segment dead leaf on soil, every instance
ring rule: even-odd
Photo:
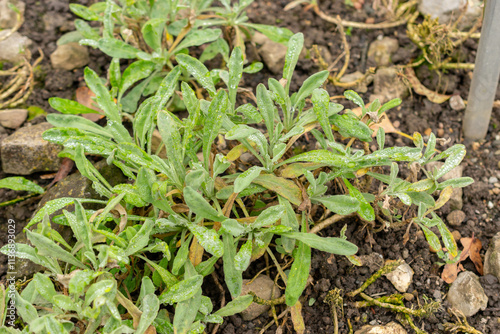
[[[482,260],[480,255],[480,251],[482,247],[482,245],[481,241],[473,236],[472,238],[461,238],[460,241],[465,249],[467,248],[469,249],[468,253],[470,253],[468,255],[472,261],[475,265],[476,269],[480,275],[483,275],[483,265]]]
[[[450,99],[451,95],[445,95],[437,93],[429,89],[422,84],[418,79],[412,67],[407,67],[405,70],[406,75],[413,89],[417,94],[425,96],[432,102],[435,103],[440,104]]]
[[[93,99],[92,99],[95,95],[88,87],[84,86],[83,87],[79,87],[76,91],[76,98],[77,102],[87,107],[102,113],[102,110],[97,107]],[[84,114],[81,116],[94,122],[95,122],[104,117],[104,115],[100,114],[96,114],[90,113],[88,114]]]
[[[483,275],[483,267],[482,260],[480,255],[480,251],[482,247],[481,241],[473,236],[470,238],[461,238],[460,241],[463,247],[463,249],[459,259],[457,263],[445,265],[441,276],[444,281],[449,284],[454,282],[457,277],[459,272],[464,270],[464,269],[460,262],[465,261],[469,256],[475,265],[476,269],[480,275]]]

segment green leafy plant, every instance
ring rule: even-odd
[[[323,88],[328,72],[320,72],[306,79],[298,91],[290,94],[290,83],[303,43],[303,34],[296,34],[290,39],[282,80],[269,79],[267,88],[262,84],[257,87],[255,102],[237,106],[236,98],[243,68],[243,56],[240,48],[234,48],[228,63],[228,70],[221,75],[228,88],[217,90],[207,68],[197,59],[181,53],[175,58],[178,64],[163,79],[157,91],[143,102],[127,124],[123,122],[123,105],[113,100],[117,86],[124,85],[125,75],[108,88],[90,68],[85,69],[85,82],[96,95],[95,101],[106,115],[107,124],[103,127],[74,114],[84,111],[81,106],[57,99],[50,102],[64,114],[51,114],[46,117],[55,127],[44,132],[44,139],[65,146],[61,155],[74,160],[81,174],[91,180],[102,200],[63,198],[48,202],[29,222],[26,233],[33,246],[17,244],[17,254],[47,268],[47,272],[38,274],[15,299],[24,332],[65,332],[77,325],[101,333],[144,332],[152,325],[161,333],[202,333],[207,323],[221,323],[224,317],[242,311],[254,300],[251,295],[241,296],[243,273],[267,251],[273,261],[285,288],[285,304],[295,306],[306,286],[311,264],[311,248],[344,256],[356,263],[357,246],[346,240],[344,229],[339,237],[322,237],[317,234],[330,223],[318,221],[314,212],[334,213],[338,219],[356,215],[363,221],[383,224],[382,229],[403,220],[402,214],[410,207],[417,208],[417,216],[409,219],[421,227],[430,243],[444,259],[455,258],[458,252],[451,234],[434,212],[448,200],[453,187],[462,187],[473,182],[469,177],[441,182],[437,180],[460,163],[465,153],[463,145],[456,145],[437,155],[435,150],[436,138],[431,134],[426,149],[420,133],[413,134],[415,147],[385,147],[385,132],[380,128],[377,135],[378,150],[371,152],[368,144],[372,141],[372,124],[379,122],[379,115],[402,102],[394,100],[382,105],[375,100],[368,108],[355,92],[347,91],[344,96],[363,109],[360,117],[331,100]],[[222,265],[225,284],[234,300],[214,313],[211,300],[202,294],[203,278],[212,273],[217,262]],[[209,99],[199,98],[187,82],[181,82],[181,95],[189,115],[181,119],[164,108],[172,100],[182,71],[188,71],[207,92]],[[96,155],[117,166],[132,181],[112,187],[85,156]],[[75,212],[52,218],[52,222],[70,226],[77,242],[70,244],[51,228],[49,214],[75,203]],[[319,141],[320,149],[294,155],[293,145],[308,131]],[[446,161],[440,169],[429,173],[419,167],[442,158]],[[286,273],[276,256],[278,251],[292,267]],[[101,203],[103,208],[97,211],[85,210],[83,203]],[[410,178],[399,179],[399,167],[409,166]],[[256,162],[250,168],[241,158],[243,153],[249,153]],[[162,143],[157,147],[152,145],[155,130],[159,131]],[[439,231],[447,253],[441,249],[441,242],[433,230],[435,226]],[[341,185],[341,191],[334,192],[331,185],[334,180]],[[438,201],[432,196],[441,190]],[[421,170],[426,177],[418,181]],[[306,108],[309,97],[313,107]]]
[[[187,54],[189,48],[210,43],[204,51],[200,59],[204,61],[211,59],[220,53],[227,63],[229,57],[230,47],[226,39],[234,46],[239,46],[244,54],[244,40],[255,31],[260,31],[275,41],[286,44],[292,33],[286,28],[250,23],[244,11],[254,0],[240,0],[231,5],[231,0],[221,1],[222,7],[212,7],[213,0],[174,0],[138,1],[117,1],[108,0],[95,3],[88,7],[77,4],[71,4],[70,9],[84,20],[79,19],[75,20],[76,31],[63,36],[58,43],[65,43],[73,41],[96,48],[113,58],[108,79],[117,92],[117,102],[123,104],[124,111],[135,112],[140,96],[149,96],[157,90],[160,83],[167,73],[174,68],[175,57],[180,54]],[[120,59],[135,60],[123,74],[126,80],[120,80]],[[258,71],[262,68],[262,63],[255,63],[245,67],[244,71],[250,73]],[[83,20],[100,22],[102,26],[97,30]],[[218,70],[211,72],[212,80],[219,81]],[[225,34],[216,26],[224,28]],[[189,80],[184,75],[182,80]],[[119,80],[122,85],[117,85]]]

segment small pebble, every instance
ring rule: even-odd
[[[437,136],[438,138],[442,138],[444,135],[444,129],[438,129],[437,132]]]
[[[500,188],[493,188],[492,190],[493,194],[497,195],[500,194]]]
[[[500,155],[500,150],[496,150],[498,151],[495,151],[494,155],[497,155],[495,156]]]
[[[494,207],[494,206],[493,202],[489,201],[488,204],[487,203],[489,209],[493,209]]]
[[[453,226],[460,226],[463,221],[465,220],[466,216],[466,215],[463,211],[459,210],[455,210],[448,214],[447,219],[448,223]]]
[[[456,242],[457,242],[461,239],[461,235],[459,231],[456,230],[452,232],[452,235]]]
[[[488,182],[492,184],[496,183],[498,182],[498,178],[493,176],[489,178]]]

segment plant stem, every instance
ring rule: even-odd
[[[383,275],[391,272],[402,264],[403,260],[397,260],[393,262],[391,262],[386,264],[368,279],[361,287],[356,290],[352,291],[347,294],[349,297],[353,297],[357,295],[362,293],[365,289],[373,283],[380,277]]]

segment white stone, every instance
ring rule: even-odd
[[[466,10],[464,17],[460,20],[459,27],[461,28],[465,28],[473,25],[477,19],[481,16],[482,6],[482,1],[476,0],[442,0],[438,1],[434,0],[419,0],[419,11],[425,15],[429,15],[433,18],[438,18],[440,23],[445,24],[456,21],[464,10]]]
[[[28,115],[28,111],[25,109],[7,109],[5,110],[0,110],[0,124],[4,127],[8,128],[15,129],[19,128],[25,121]]]
[[[13,4],[20,12],[22,17],[24,13],[25,8],[25,4],[21,1],[11,0],[0,0],[0,29],[9,29],[15,26],[17,22],[17,13],[9,8],[9,3]]]
[[[22,61],[24,57],[25,52],[33,42],[30,39],[16,32],[12,34],[4,40],[2,40],[2,36],[5,36],[11,32],[8,30],[2,30],[0,33],[0,60],[9,61],[7,62],[16,63]]]
[[[399,266],[391,272],[385,275],[388,279],[398,291],[403,293],[407,291],[410,284],[411,284],[414,272],[410,266],[405,262]]]
[[[399,324],[395,322],[391,322],[385,325],[375,325],[377,326],[367,325],[363,326],[361,329],[357,330],[354,334],[407,334],[407,331]]]
[[[459,274],[457,279],[452,284],[448,293],[447,299],[451,306],[459,310],[467,317],[472,316],[480,310],[485,310],[488,302],[488,297],[486,296],[477,276],[471,272],[467,271]]]

